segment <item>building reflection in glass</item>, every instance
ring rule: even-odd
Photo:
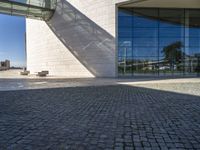
[[[132,8],[134,9],[119,8],[118,15],[118,71],[120,76],[132,76],[143,75],[158,76],[171,75],[175,76],[186,75],[195,75],[199,74],[200,70],[200,14],[200,10],[180,9],[168,9]]]

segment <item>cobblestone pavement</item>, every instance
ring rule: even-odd
[[[45,89],[18,91],[0,91],[0,150],[21,150],[30,149],[37,150],[41,149],[60,150],[101,150],[131,150],[135,149],[144,150],[188,149],[200,149],[200,97],[169,92],[124,85],[115,85],[111,86],[85,87],[58,88],[56,89]]]

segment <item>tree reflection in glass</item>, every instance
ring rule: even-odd
[[[177,68],[174,67],[177,67],[178,64],[182,63],[182,59],[185,57],[185,53],[182,51],[182,47],[183,47],[185,46],[181,43],[183,42],[178,41],[176,42],[171,44],[163,48],[162,53],[164,53],[164,57],[163,61],[169,64],[170,68],[171,71]]]

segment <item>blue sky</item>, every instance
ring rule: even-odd
[[[3,60],[7,59],[11,60],[11,65],[14,66],[21,66],[21,67],[25,66],[26,62],[25,64],[25,18],[23,17],[19,17],[6,15],[0,14],[0,61]]]

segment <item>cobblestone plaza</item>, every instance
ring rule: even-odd
[[[23,70],[12,69],[0,72],[0,150],[200,150],[200,26],[200,0],[81,0],[0,0],[0,13],[24,17],[25,24],[23,33],[26,64]],[[14,31],[10,30],[15,42],[19,43]],[[9,44],[16,48],[15,44],[8,39]]]
[[[150,149],[154,150],[159,149],[163,150],[168,149],[200,149],[200,98],[198,95],[199,83],[193,83],[187,84],[167,83],[166,87],[182,86],[182,89],[192,86],[197,93],[196,96],[189,94],[185,94],[153,89],[148,85],[143,84],[143,87],[136,85],[109,85],[78,87],[43,89],[39,89],[11,91],[0,91],[0,149],[42,149],[63,150],[67,149],[82,150],[98,150],[96,149],[117,150]],[[160,83],[157,83],[157,89]]]

